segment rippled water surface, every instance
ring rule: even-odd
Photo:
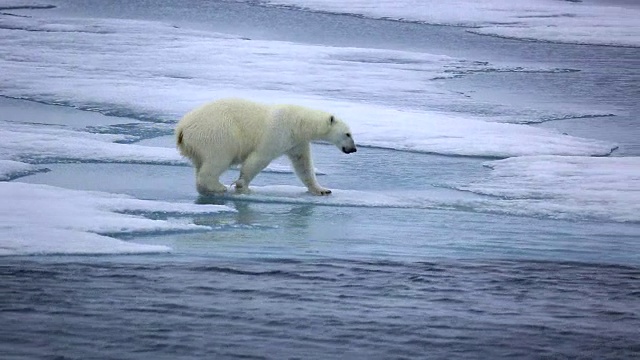
[[[3,353],[9,358],[25,356],[60,358],[262,358],[489,358],[502,357],[525,358],[630,358],[638,354],[639,270],[633,267],[550,261],[444,260],[428,262],[362,261],[331,258],[299,259],[193,259],[186,261],[171,259],[85,259],[61,258],[46,260],[11,260],[0,265],[1,284],[4,290],[0,305],[3,311]]]

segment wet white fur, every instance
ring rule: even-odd
[[[312,194],[323,195],[329,194],[330,190],[321,187],[317,182],[311,157],[310,142],[316,140],[324,140],[332,143],[344,151],[355,152],[355,145],[348,126],[343,122],[326,112],[295,105],[269,105],[241,99],[222,99],[204,105],[188,113],[181,119],[176,128],[177,145],[182,155],[190,159],[196,168],[196,187],[201,194],[218,193],[226,191],[226,187],[219,182],[219,176],[232,165],[241,164],[240,176],[235,183],[237,191],[246,191],[252,179],[273,160],[286,153],[292,163],[296,173]]]

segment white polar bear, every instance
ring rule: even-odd
[[[268,105],[241,99],[222,99],[204,105],[186,114],[178,123],[176,129],[177,146],[182,155],[190,159],[195,166],[197,191],[202,194],[222,193],[227,189],[219,180],[219,176],[232,165],[241,164],[240,175],[235,184],[237,192],[248,191],[248,187],[253,178],[273,160],[285,153],[292,162],[295,172],[313,195],[329,195],[331,191],[320,186],[317,182],[311,157],[310,142],[316,140],[323,140],[332,143],[347,154],[356,152],[356,146],[348,125],[329,113],[295,105]]]

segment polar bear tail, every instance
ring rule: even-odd
[[[201,168],[202,162],[196,151],[190,146],[184,142],[184,135],[182,129],[179,129],[176,138],[176,144],[181,154],[182,155],[190,159],[197,169]]]
[[[177,138],[177,146],[180,147],[182,146],[183,142],[183,133],[181,129],[178,133]]]

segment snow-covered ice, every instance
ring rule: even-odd
[[[342,1],[338,0],[266,0],[261,3],[292,6],[316,10],[343,13],[356,14],[374,18],[389,18],[399,20],[472,27],[470,31],[483,34],[515,38],[559,42],[640,47],[640,6],[632,4],[623,4],[611,5],[604,2],[588,1],[526,0],[492,0],[486,1],[464,0],[445,1],[429,0],[381,0],[377,1],[359,0]]]
[[[141,200],[126,196],[108,193],[73,190],[50,186],[15,182],[0,182],[0,255],[65,254],[105,254],[167,252],[169,247],[134,243],[117,239],[106,235],[133,233],[206,230],[210,228],[179,220],[156,220],[137,215],[126,214],[122,212],[185,214],[205,214],[233,210],[225,206],[217,205],[200,205],[184,203],[172,203],[160,201]]]
[[[3,140],[0,144],[0,159],[25,160],[32,162],[39,162],[67,160],[113,162],[172,164],[187,164],[175,149],[127,144],[114,143],[114,141],[126,139],[126,136],[110,134],[99,134],[65,128],[65,127],[40,124],[30,124],[6,122],[0,121],[0,136]]]
[[[477,71],[522,71],[519,67],[502,69],[489,64],[440,55],[391,50],[306,45],[277,41],[248,40],[224,34],[177,28],[161,22],[112,19],[49,18],[0,16],[0,65],[5,71],[0,72],[0,95],[68,105],[156,121],[174,122],[193,107],[219,97],[240,96],[268,102],[287,102],[313,106],[332,111],[346,120],[352,127],[360,144],[395,149],[455,155],[506,157],[520,155],[556,154],[567,155],[601,155],[609,153],[615,144],[576,138],[523,125],[495,124],[481,118],[417,110],[425,97],[452,104],[467,99],[438,87],[431,79],[452,77]],[[131,148],[98,142],[83,135],[84,142],[95,142],[99,150],[91,157],[118,157],[132,161],[172,163],[182,161],[173,153],[164,153],[162,149]],[[558,71],[558,69],[532,69],[532,71]]]
[[[457,99],[457,95],[440,90],[427,83],[430,79],[453,77],[461,73],[486,68],[487,64],[480,64],[446,56],[385,50],[315,46],[276,41],[248,40],[223,34],[175,28],[167,24],[149,21],[90,19],[51,19],[0,17],[0,33],[2,37],[0,52],[0,64],[4,70],[0,75],[2,94],[14,97],[25,97],[49,102],[70,103],[86,108],[127,109],[138,116],[156,120],[173,121],[193,107],[217,97],[250,92],[263,98],[282,99],[283,93],[331,96],[356,101],[388,101],[387,97],[410,100],[419,98],[415,93],[418,88],[422,96],[430,94]]]
[[[550,216],[560,218],[596,218],[617,221],[640,222],[640,157],[587,157],[565,156],[525,156],[494,161],[486,164],[493,169],[488,180],[459,187],[461,189],[501,198],[494,203],[515,214]]]

